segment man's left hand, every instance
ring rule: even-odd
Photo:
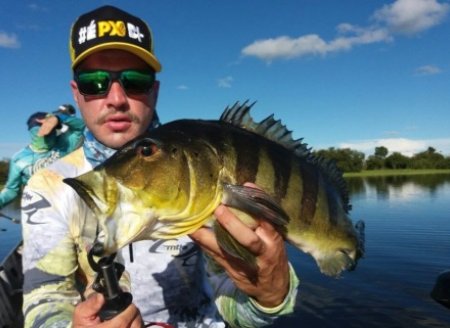
[[[257,226],[250,228],[238,218],[225,205],[220,205],[214,213],[219,223],[242,245],[256,256],[257,269],[247,263],[228,254],[218,245],[217,240],[213,232],[207,228],[201,228],[189,236],[218,263],[224,268],[229,276],[240,290],[257,301],[261,305],[265,307],[275,307],[282,303],[289,290],[289,265],[284,240],[279,232],[266,220],[260,219]],[[257,187],[253,184],[245,183],[249,187]]]

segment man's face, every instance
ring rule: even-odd
[[[128,95],[117,80],[112,83],[108,93],[102,96],[86,96],[81,94],[75,81],[71,81],[71,86],[74,98],[78,106],[88,128],[101,143],[111,148],[117,149],[129,141],[146,131],[152,119],[156,102],[158,91],[158,83],[155,83],[152,89],[149,93]],[[120,50],[104,50],[91,55],[81,62],[76,70],[92,70],[101,69],[111,71],[121,71],[127,69],[149,69],[148,65],[138,57],[128,52]]]

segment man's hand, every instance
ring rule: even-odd
[[[240,290],[257,301],[261,305],[267,307],[275,307],[282,303],[289,290],[289,269],[285,243],[282,237],[269,222],[260,219],[257,226],[250,228],[240,220],[224,205],[220,205],[215,211],[215,215],[219,223],[241,244],[254,254],[256,258],[257,267],[256,271],[248,264],[239,259],[233,257],[223,251],[218,244],[215,235],[210,229],[202,228],[191,234],[190,237],[219,264],[224,268],[229,276]],[[246,183],[245,185],[252,187],[257,187],[253,184]]]
[[[86,300],[77,305],[73,314],[73,320],[72,327],[76,328],[89,327],[118,327],[143,328],[143,321],[139,311],[135,305],[131,304],[122,312],[110,320],[102,322],[99,316],[100,310],[105,302],[103,295],[99,293],[95,293]]]
[[[42,124],[38,132],[38,136],[45,136],[49,134],[58,126],[59,122],[58,118],[55,116],[49,116],[47,117],[42,119],[38,119],[37,121]]]

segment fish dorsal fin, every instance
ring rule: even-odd
[[[279,144],[294,152],[298,157],[303,159],[312,164],[317,165],[325,178],[336,187],[341,197],[344,208],[347,212],[351,209],[346,183],[340,170],[336,165],[335,162],[313,154],[307,144],[302,142],[303,138],[292,140],[292,131],[288,130],[281,122],[281,120],[275,120],[273,114],[264,119],[257,124],[250,115],[250,110],[256,102],[250,104],[248,100],[241,104],[237,102],[232,106],[226,107],[220,118],[220,121],[229,123],[233,125],[262,136]]]
[[[241,105],[238,101],[232,106],[226,108],[220,118],[220,121],[226,122],[249,131],[253,132],[277,143],[295,152],[300,157],[306,158],[312,155],[310,150],[305,143],[301,143],[303,139],[292,140],[292,131],[288,130],[285,125],[282,124],[280,120],[275,120],[273,114],[258,123],[254,121],[250,114],[250,109],[256,102],[248,104],[248,100]]]

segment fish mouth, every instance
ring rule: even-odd
[[[94,192],[89,185],[84,182],[78,178],[66,178],[62,181],[74,189],[75,191],[80,197],[96,215],[99,215],[101,211],[94,200],[94,198],[90,195],[94,194]]]
[[[117,207],[118,199],[118,184],[114,178],[109,178],[104,169],[95,169],[77,177],[64,179],[63,182],[72,187],[79,196],[95,214],[99,219],[104,218],[113,214]]]

